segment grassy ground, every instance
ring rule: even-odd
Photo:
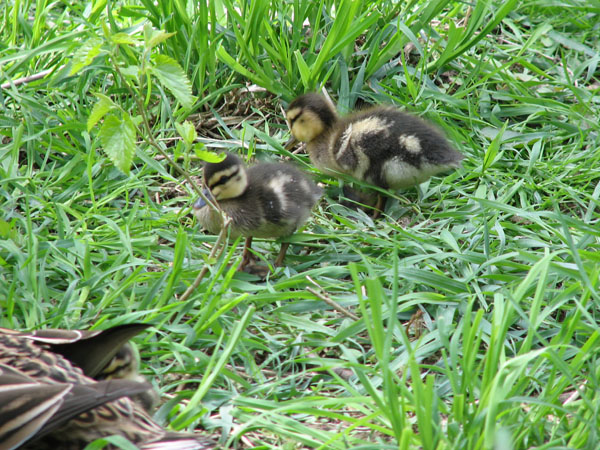
[[[42,327],[90,328],[134,321],[150,322],[154,327],[136,340],[145,373],[158,386],[164,402],[155,417],[173,429],[204,429],[226,448],[314,449],[517,449],[598,448],[600,300],[600,160],[599,5],[585,1],[481,2],[470,4],[440,0],[401,2],[306,1],[108,2],[9,1],[0,4],[0,292],[0,326],[27,329]],[[183,119],[195,125],[198,140],[209,149],[226,149],[261,159],[290,158],[310,172],[305,154],[292,155],[281,147],[288,136],[281,108],[297,94],[325,86],[344,112],[362,103],[394,103],[436,122],[466,156],[463,169],[394,196],[380,221],[338,205],[338,182],[311,172],[328,190],[305,229],[292,237],[286,265],[264,281],[234,271],[241,258],[240,242],[212,255],[216,237],[201,233],[190,214],[195,189],[164,156],[174,159],[192,176],[200,175],[201,160],[181,136]],[[101,139],[103,125],[112,121],[125,145],[109,157],[110,142]],[[88,122],[99,94],[113,101],[112,114]],[[276,257],[277,243],[257,240],[254,249],[267,263]],[[207,272],[190,296],[183,296],[203,267]],[[45,78],[16,81],[48,70]],[[351,314],[331,306],[324,298],[345,307]]]

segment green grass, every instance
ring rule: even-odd
[[[205,430],[225,448],[313,449],[594,449],[599,446],[600,228],[600,90],[598,4],[583,1],[479,2],[472,4],[430,0],[405,2],[297,1],[136,2],[67,4],[24,0],[0,4],[0,84],[0,159],[0,326],[27,329],[43,327],[90,328],[141,320],[154,326],[135,340],[143,359],[143,371],[161,391],[163,403],[154,417],[174,429]],[[392,103],[436,122],[466,156],[462,169],[392,196],[384,217],[376,221],[338,205],[339,183],[312,171],[328,190],[305,229],[293,236],[286,263],[263,282],[234,270],[241,257],[241,243],[211,255],[217,237],[201,233],[190,213],[196,190],[162,154],[172,157],[193,176],[200,175],[201,161],[175,128],[186,119],[197,127],[198,140],[209,149],[226,149],[261,159],[290,158],[310,172],[306,155],[292,155],[281,146],[288,136],[281,110],[295,95],[323,85],[345,112],[361,102]],[[104,152],[100,137],[101,121],[87,127],[98,93],[111,98],[115,117],[138,126],[132,148],[129,174],[125,175]],[[150,71],[159,53],[181,65],[196,101],[189,107],[187,94]],[[255,241],[256,255],[271,263],[279,247],[275,242]],[[175,35],[152,46],[144,42],[144,25]],[[203,268],[207,271],[190,297],[181,298]],[[9,82],[45,71],[50,75],[18,85]],[[331,299],[353,314],[331,307],[322,297]],[[126,44],[119,32],[135,38],[140,45]],[[250,94],[243,88],[253,84],[266,90]]]

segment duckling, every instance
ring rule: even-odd
[[[128,342],[121,346],[119,350],[96,378],[97,380],[116,379],[124,379],[141,382],[147,381],[139,372],[138,354],[135,348]],[[158,393],[153,387],[145,391],[135,395],[129,395],[129,397],[140,405],[148,412],[153,411],[159,402],[159,397]]]
[[[116,434],[128,439],[142,449],[188,449],[205,450],[214,448],[214,444],[200,436],[168,432],[153,421],[139,405],[131,400],[129,396],[142,394],[150,388],[149,383],[124,379],[114,379],[98,381],[84,374],[82,370],[59,353],[55,353],[43,340],[31,339],[27,334],[0,329],[0,405],[0,449],[81,449],[94,440]],[[52,330],[70,332],[66,330]]]
[[[451,169],[460,167],[464,156],[453,148],[445,137],[434,127],[417,117],[388,106],[380,106],[356,112],[345,117],[339,117],[334,109],[323,96],[315,93],[308,93],[297,98],[290,103],[286,116],[293,138],[307,143],[306,148],[312,163],[322,172],[334,176],[338,173],[343,173],[381,188],[394,190],[418,185],[433,176]]]
[[[231,218],[231,235],[235,237],[242,236],[246,237],[242,261],[240,269],[244,270],[251,260],[250,248],[253,237],[273,239],[289,236],[308,219],[312,209],[322,194],[322,190],[297,169],[290,165],[281,163],[262,163],[246,168],[239,157],[227,152],[225,159],[218,163],[207,163],[203,170],[204,182],[208,191],[225,214]],[[215,234],[219,233],[223,226],[221,215],[200,198],[194,205],[194,213],[201,225],[210,232]],[[280,252],[275,262],[276,267],[282,265],[289,243],[282,243]]]

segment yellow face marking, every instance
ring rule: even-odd
[[[238,197],[246,190],[248,184],[247,175],[244,168],[240,166],[233,166],[216,173],[206,182],[212,194],[217,201],[227,199]],[[220,181],[227,177],[232,177],[224,181]]]
[[[416,136],[412,135],[400,135],[399,140],[400,145],[406,149],[409,152],[413,154],[417,154],[421,152],[422,148],[421,147],[420,141]]]
[[[325,127],[322,121],[317,114],[310,110],[298,108],[294,108],[288,112],[286,116],[289,125],[291,125],[291,133],[296,139],[302,142],[309,142],[313,140],[323,132]]]
[[[292,128],[290,124],[301,114],[302,109],[298,107],[297,107],[287,111],[286,115],[286,119],[288,123],[288,127]]]
[[[240,167],[236,165],[237,166],[231,166],[213,174],[211,178],[207,180],[207,186],[211,189],[220,182],[222,178],[232,176],[235,172],[240,170]]]

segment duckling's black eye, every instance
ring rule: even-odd
[[[215,183],[212,185],[215,186],[222,185],[227,183],[233,176],[234,175],[226,175],[228,176],[223,176]]]
[[[230,180],[235,177],[239,175],[239,169],[235,170],[235,171],[228,175],[223,175],[210,186],[211,190],[212,189],[217,186],[226,184]]]
[[[296,116],[292,118],[288,118],[291,127],[292,126],[293,126],[295,122],[299,120],[301,123],[303,120],[303,119],[301,115],[296,115]]]

